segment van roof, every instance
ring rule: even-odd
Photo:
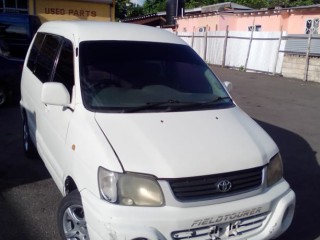
[[[161,42],[167,43],[182,44],[187,44],[182,40],[171,33],[165,30],[152,27],[134,24],[122,23],[109,22],[89,21],[52,21],[44,23],[40,28],[38,32],[45,32],[60,35],[70,39],[75,37],[79,38],[79,41],[102,40],[138,41]]]

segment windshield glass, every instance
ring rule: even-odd
[[[80,63],[81,87],[83,101],[86,108],[93,111],[114,111],[125,112],[144,111],[174,111],[215,108],[218,107],[228,107],[233,103],[221,84],[217,79],[210,69],[194,51],[190,47],[176,44],[122,41],[86,41],[80,43],[79,53]]]

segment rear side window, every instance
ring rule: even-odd
[[[34,74],[38,77],[41,82],[46,82],[50,81],[51,76],[55,60],[60,48],[60,42],[61,38],[57,36],[51,35],[46,35],[36,60],[36,66],[35,64]]]

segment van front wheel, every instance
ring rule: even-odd
[[[34,157],[36,154],[36,149],[32,141],[30,136],[30,132],[26,117],[24,117],[23,122],[23,143],[24,151],[25,155],[29,158]]]
[[[0,86],[0,107],[4,106],[7,101],[7,92],[5,87],[1,85]]]
[[[60,235],[63,240],[89,240],[89,237],[83,208],[80,194],[78,191],[74,191],[64,197],[61,202],[58,211],[58,227]]]

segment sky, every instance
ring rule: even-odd
[[[145,0],[132,0],[129,2],[135,3],[133,4],[138,4],[142,6]]]

